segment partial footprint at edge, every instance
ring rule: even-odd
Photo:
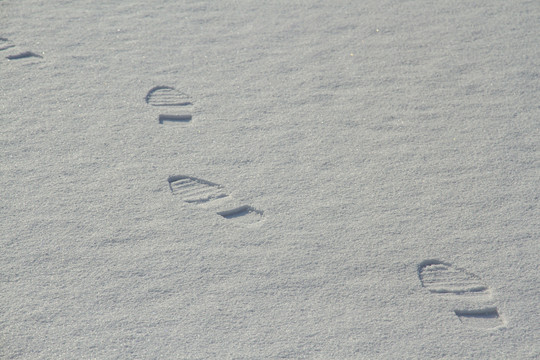
[[[15,47],[15,46],[10,40],[6,38],[0,37],[0,51],[2,51],[11,48]]]
[[[426,260],[419,265],[418,274],[422,285],[432,293],[460,300],[460,305],[454,312],[462,323],[471,327],[483,329],[490,329],[502,326],[504,323],[500,316],[496,306],[492,305],[491,291],[483,282],[481,278],[474,274],[470,273],[463,269],[452,266],[454,265],[437,260]]]
[[[150,89],[145,98],[147,104],[153,106],[166,108],[171,107],[167,109],[167,113],[159,114],[158,118],[159,124],[172,123],[186,123],[192,120],[191,110],[190,108],[192,104],[189,100],[189,96],[169,86],[157,86],[151,89]],[[182,113],[178,113],[178,109],[179,107],[183,108]]]
[[[170,189],[173,194],[180,197],[184,201],[190,203],[202,204],[225,198],[232,198],[221,185],[197,178],[183,175],[176,176],[170,176],[168,179]],[[247,205],[233,207],[227,210],[218,211],[217,214],[228,220],[232,220],[246,224],[258,222],[262,219],[263,212]]]

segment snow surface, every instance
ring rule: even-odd
[[[11,359],[266,359],[289,358],[348,359],[540,359],[540,101],[540,1],[423,1],[419,0],[355,1],[80,1],[4,0],[0,2],[0,219],[0,358]]]

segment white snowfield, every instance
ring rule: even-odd
[[[540,1],[434,1],[406,0],[330,1],[182,0],[80,1],[0,0],[0,359],[540,359]]]

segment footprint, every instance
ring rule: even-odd
[[[426,260],[420,264],[418,271],[419,278],[422,286],[431,292],[440,296],[446,296],[459,302],[459,308],[454,310],[454,312],[461,322],[467,326],[484,329],[490,329],[499,327],[504,324],[496,307],[491,304],[492,297],[490,288],[484,283],[480,277],[465,270],[444,262],[437,260]]]
[[[464,270],[453,267],[452,265],[435,260],[424,262],[419,271],[419,276],[423,286],[427,288],[430,292],[437,293],[446,293],[459,295],[462,294],[468,295],[473,294],[484,294],[488,289],[483,283],[479,277]]]
[[[192,203],[201,204],[213,202],[215,200],[226,198],[229,200],[228,203],[232,203],[232,198],[221,185],[205,180],[189,176],[181,175],[177,175],[168,177],[169,186],[172,193],[178,196],[184,201],[188,203]],[[218,211],[217,214],[228,220],[233,220],[240,223],[247,224],[255,223],[261,220],[264,212],[248,205],[233,206],[228,210]],[[225,205],[221,202],[217,202],[221,206]]]
[[[151,89],[150,89],[145,98],[147,104],[158,107],[167,107],[176,108],[175,111],[178,111],[177,107],[189,107],[193,104],[189,100],[189,96],[179,91],[172,87],[166,86],[157,86]],[[192,119],[189,109],[184,109],[184,114],[159,114],[158,119],[160,124],[163,124],[167,122],[171,122],[176,123],[181,122],[185,123],[191,121]]]
[[[42,56],[30,51],[25,51],[23,52],[11,54],[6,56],[6,59],[11,60],[16,60],[35,57],[33,58],[42,58]],[[0,51],[8,50],[9,49],[14,48],[17,46],[16,45],[12,43],[9,39],[1,37],[0,38]]]

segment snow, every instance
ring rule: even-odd
[[[538,259],[540,252],[540,105],[540,4],[535,1],[329,1],[111,1],[100,4],[78,1],[0,0],[0,212],[0,358],[17,359],[89,358],[186,359],[216,358],[423,359],[535,359],[540,357],[540,289]]]

